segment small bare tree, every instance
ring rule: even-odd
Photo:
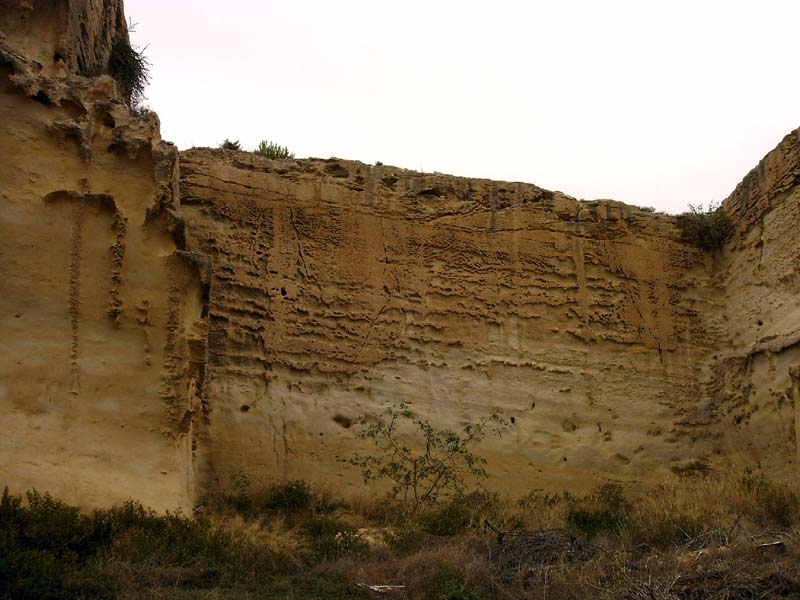
[[[456,495],[463,492],[467,475],[482,478],[487,476],[484,466],[487,461],[474,453],[473,449],[489,435],[500,436],[506,426],[505,420],[496,412],[475,422],[464,424],[459,432],[435,428],[428,420],[414,415],[407,403],[399,403],[388,407],[377,417],[363,416],[354,423],[360,427],[358,438],[373,441],[377,451],[370,453],[355,453],[344,461],[360,470],[365,482],[388,479],[393,483],[390,494],[394,498],[401,497],[410,513],[415,512],[424,505],[436,502],[440,497]],[[400,430],[404,426],[412,430],[419,441],[412,446],[406,445],[400,440]]]

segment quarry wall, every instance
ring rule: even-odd
[[[735,225],[734,235],[718,257],[713,285],[721,290],[718,302],[705,316],[706,329],[723,333],[723,341],[705,367],[707,385],[692,422],[695,437],[717,436],[722,455],[738,457],[772,477],[793,481],[798,477],[798,426],[800,359],[800,240],[797,232],[800,221],[800,133],[800,129],[792,132],[749,173],[724,203]]]
[[[335,159],[272,160],[242,152],[202,149],[181,152],[162,140],[154,113],[132,114],[104,69],[113,41],[128,36],[121,2],[92,0],[49,2],[0,1],[0,239],[0,482],[19,492],[34,486],[83,505],[106,505],[132,496],[157,509],[190,508],[206,490],[228,486],[233,479],[304,478],[345,490],[360,491],[358,475],[338,460],[363,447],[351,426],[355,419],[402,400],[440,426],[454,427],[498,410],[510,421],[507,433],[482,445],[492,487],[516,493],[537,489],[585,489],[607,480],[642,486],[674,476],[674,470],[699,461],[716,470],[746,467],[786,481],[796,481],[800,390],[800,130],[791,133],[744,179],[724,205],[736,228],[723,250],[708,254],[682,242],[675,218],[612,201],[582,201],[528,184],[469,179]]]
[[[695,446],[678,422],[699,402],[703,365],[722,338],[704,330],[701,316],[714,302],[712,259],[680,243],[673,219],[614,202],[585,203],[531,185],[464,179],[342,161],[271,161],[244,153],[192,150],[181,155],[181,213],[186,220],[187,246],[212,258],[208,395],[211,400],[205,468],[215,484],[237,472],[353,483],[356,477],[336,460],[359,446],[348,424],[390,402],[406,401],[440,426],[454,426],[498,410],[514,421],[506,435],[484,445],[494,484],[506,489],[588,486],[611,477],[627,481],[663,478],[669,467],[709,451]]]

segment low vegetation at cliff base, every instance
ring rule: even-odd
[[[732,225],[730,219],[723,207],[717,204],[711,204],[707,209],[700,205],[689,205],[689,211],[677,217],[677,225],[681,231],[682,240],[705,251],[714,251],[722,248],[732,232]]]
[[[479,491],[439,499],[410,514],[398,499],[341,498],[299,480],[258,486],[239,476],[227,492],[207,496],[192,517],[173,514],[158,515],[133,502],[85,513],[45,494],[31,491],[23,498],[4,492],[0,505],[0,598],[176,598],[362,599],[380,597],[426,600],[559,599],[609,598],[671,600],[800,597],[800,501],[793,489],[750,474],[716,476],[712,473],[688,477],[673,476],[673,481],[635,496],[610,483],[584,494],[535,491],[515,498]],[[389,595],[373,594],[368,585],[400,585]]]

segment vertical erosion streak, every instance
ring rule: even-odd
[[[585,261],[583,245],[583,239],[577,235],[573,238],[574,246],[574,252],[573,256],[577,286],[576,301],[577,299],[579,316],[582,324],[588,325],[588,321],[589,301],[585,268]]]
[[[179,417],[178,412],[180,397],[178,391],[183,373],[181,368],[177,345],[179,330],[181,307],[182,288],[177,282],[173,282],[169,289],[165,344],[162,362],[162,388],[160,396],[164,404],[170,427],[169,431],[173,434],[177,433],[176,421]]]
[[[122,277],[122,271],[126,249],[126,239],[127,225],[124,217],[117,211],[114,216],[113,227],[115,234],[115,241],[111,248],[112,256],[112,263],[111,284],[109,306],[107,313],[115,325],[119,326],[119,318],[123,310],[123,303],[121,295],[121,289],[123,284]]]
[[[85,203],[77,200],[73,205],[73,219],[70,252],[70,265],[68,305],[71,333],[71,347],[70,351],[71,371],[71,392],[77,395],[80,391],[79,343],[78,339],[80,320],[80,287],[82,238],[84,218]]]

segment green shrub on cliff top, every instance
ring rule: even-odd
[[[287,147],[278,144],[267,140],[262,140],[254,151],[254,153],[271,159],[295,159],[295,154],[289,151]]]
[[[722,206],[713,203],[706,209],[701,205],[689,205],[689,211],[677,217],[677,225],[681,231],[683,241],[693,245],[705,251],[719,250],[724,244],[732,232],[732,225],[728,216]]]
[[[227,138],[218,146],[222,149],[238,151],[242,150],[239,140],[231,140]]]

